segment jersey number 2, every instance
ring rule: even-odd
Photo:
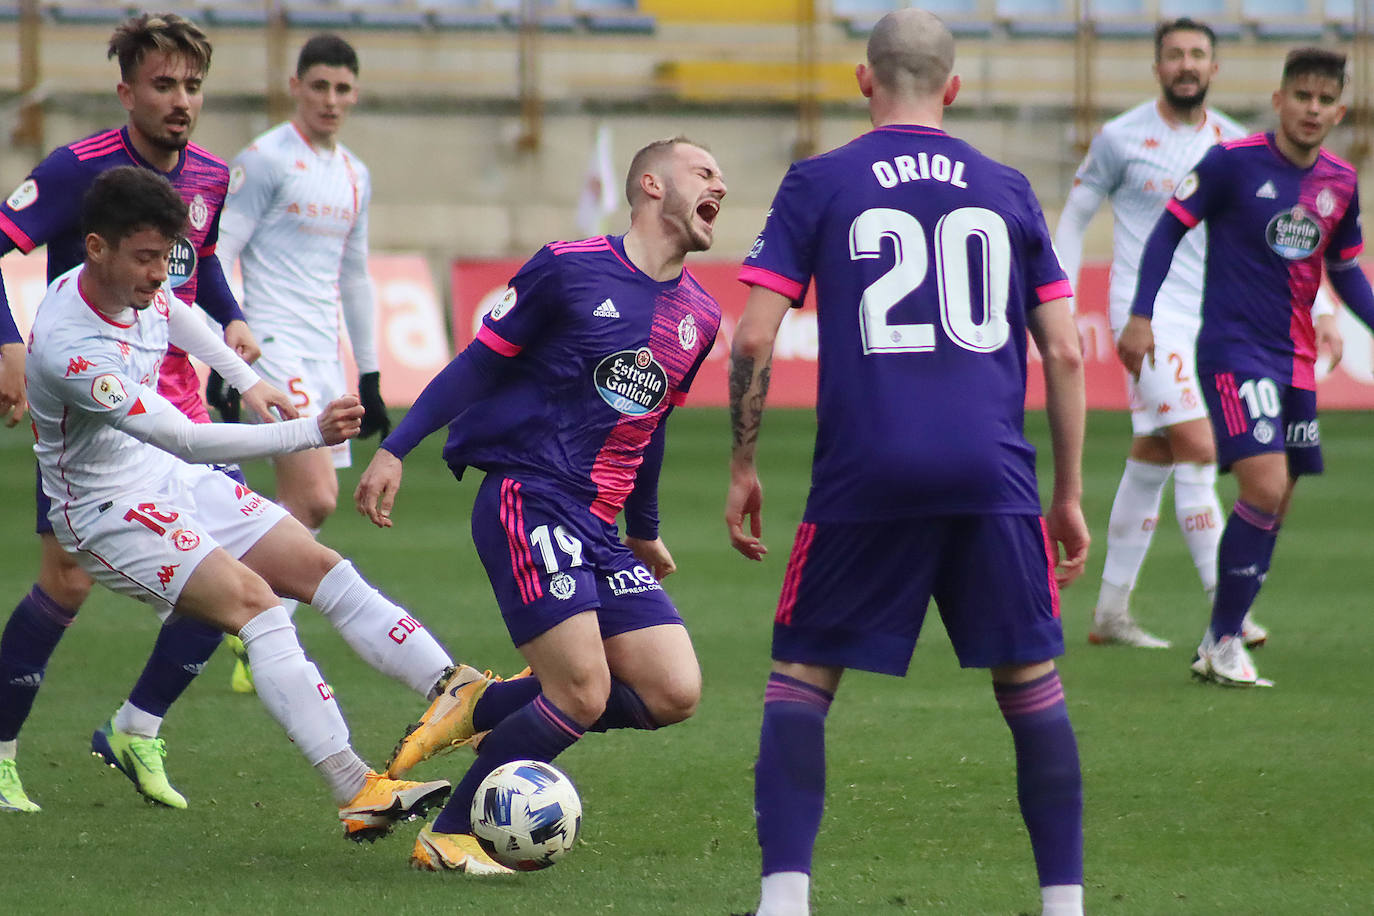
[[[947,212],[936,224],[934,242],[935,264],[940,318],[946,337],[962,348],[982,354],[1002,348],[1010,335],[1006,314],[1012,253],[1006,223],[998,213],[984,208],[966,207]],[[864,290],[860,306],[860,334],[865,354],[929,352],[937,347],[933,323],[902,324],[889,322],[889,312],[926,280],[930,267],[925,228],[908,212],[886,208],[872,208],[861,213],[851,224],[849,235],[851,261],[882,257],[884,239],[890,239],[896,256],[893,266]],[[978,245],[982,256],[976,264],[969,256],[971,243]],[[975,313],[975,279],[979,279],[980,299]]]

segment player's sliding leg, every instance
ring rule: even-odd
[[[177,611],[236,632],[243,641],[260,686],[258,696],[303,755],[328,784],[349,839],[371,840],[387,833],[394,822],[421,815],[448,796],[448,782],[415,783],[388,779],[372,772],[350,746],[348,730],[332,692],[301,647],[292,622],[263,578],[219,548],[201,560],[182,591],[177,604]]]
[[[821,821],[825,792],[825,720],[843,669],[775,662],[766,686],[758,759],[755,768],[755,806],[757,835],[762,854],[761,894],[756,916],[792,916],[809,913],[809,886],[813,849]]]
[[[651,730],[685,720],[693,714],[700,696],[700,672],[688,633],[682,624],[664,624],[636,629],[604,639],[603,646],[612,675],[604,712],[586,731],[601,732],[623,728]],[[409,727],[388,762],[387,775],[402,776],[420,762],[483,739],[486,733],[537,697],[543,688],[529,667],[506,681],[461,665],[445,678],[442,690],[420,721]]]
[[[1128,458],[1112,507],[1109,523],[1106,555],[1099,598],[1094,613],[1094,624],[1088,639],[1095,644],[1119,644],[1148,648],[1168,648],[1169,642],[1143,631],[1130,615],[1129,601],[1157,525],[1162,493],[1172,471],[1172,464],[1159,464]]]
[[[448,804],[417,843],[411,861],[416,867],[434,870],[456,870],[478,875],[502,874],[506,870],[481,852],[472,836],[471,806],[479,784],[497,767],[512,760],[529,759],[550,762],[579,739],[604,712],[611,679],[595,610],[585,610],[559,623],[519,646],[532,668],[541,674],[541,693],[498,724],[483,740],[476,758],[456,787]],[[454,857],[437,857],[433,848],[436,837],[452,851]]]
[[[994,693],[1014,740],[1019,804],[1029,834],[1041,887],[1043,916],[1081,916],[1083,909],[1083,883],[1082,782],[1076,739],[1068,715],[1059,675],[1051,661],[1033,665],[1010,666],[993,670]]]
[[[262,576],[279,595],[296,596],[309,601],[331,624],[362,659],[382,673],[402,682],[429,700],[435,698],[439,680],[454,661],[419,621],[380,594],[358,574],[353,565],[334,551],[318,543],[298,521],[288,517],[281,520],[241,557],[244,564]]]

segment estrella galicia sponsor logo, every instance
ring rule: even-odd
[[[174,288],[182,286],[194,275],[197,267],[197,257],[195,249],[188,240],[183,237],[178,237],[173,244],[167,268],[170,285]]]
[[[604,577],[613,595],[617,597],[654,591],[661,591],[662,587],[649,570],[641,563],[629,569],[621,569]]]
[[[1300,448],[1320,446],[1319,421],[1313,418],[1313,420],[1290,423],[1287,427],[1285,440],[1286,446]]]
[[[1274,439],[1275,433],[1274,425],[1269,420],[1261,420],[1256,423],[1253,431],[1253,435],[1256,441],[1267,446]]]
[[[1322,230],[1318,223],[1311,218],[1303,206],[1298,205],[1289,210],[1278,213],[1271,219],[1266,228],[1266,240],[1271,249],[1283,258],[1291,260],[1302,260],[1312,255],[1318,248],[1322,240]]]
[[[604,401],[620,413],[631,416],[640,416],[650,413],[661,404],[667,394],[668,382],[666,373],[654,358],[651,350],[647,346],[633,350],[623,350],[606,357],[597,366],[594,372],[594,382],[598,393]]]
[[[562,571],[552,576],[549,582],[550,593],[559,600],[567,600],[573,597],[576,591],[576,583],[573,577]]]

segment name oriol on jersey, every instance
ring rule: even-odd
[[[902,183],[931,180],[945,183],[965,189],[969,186],[963,179],[966,164],[961,160],[953,160],[942,154],[929,155],[925,152],[918,152],[915,156],[899,155],[890,160],[879,160],[872,163],[871,169],[882,188],[892,188]]]

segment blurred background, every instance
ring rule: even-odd
[[[194,141],[226,160],[293,110],[286,88],[300,44],[317,31],[338,31],[356,46],[361,58],[361,99],[340,136],[372,172],[371,238],[381,314],[387,401],[400,406],[468,339],[486,298],[499,293],[515,267],[547,241],[624,230],[628,218],[623,198],[624,171],[634,150],[654,139],[683,133],[713,149],[731,189],[708,257],[695,261],[727,311],[721,358],[743,293],[732,274],[757,233],[781,176],[794,159],[843,144],[869,127],[853,75],[873,23],[898,0],[223,0],[213,4],[174,0],[162,8],[188,16],[204,27],[216,48]],[[1270,100],[1288,49],[1314,43],[1350,54],[1349,115],[1327,142],[1332,152],[1367,166],[1371,147],[1371,0],[929,0],[956,33],[962,90],[946,121],[949,130],[1028,175],[1052,227],[1089,141],[1101,122],[1159,93],[1151,70],[1155,23],[1188,14],[1217,30],[1219,67],[1207,101],[1257,131],[1273,126]],[[119,76],[105,49],[113,25],[138,8],[106,0],[0,0],[0,138],[0,191],[17,186],[49,149],[126,120],[113,91]],[[1125,394],[1103,313],[1112,221],[1103,206],[1089,233],[1079,306],[1091,370],[1101,372],[1099,407],[1123,407]],[[1327,406],[1374,405],[1374,350],[1352,318],[1347,331],[1359,341],[1324,397]],[[3,267],[12,302],[21,313],[42,297],[41,266],[12,254]],[[801,315],[785,329],[784,352],[809,365],[794,402],[808,404],[814,384],[814,325]]]
[[[422,252],[445,284],[443,265],[453,257],[527,256],[545,241],[623,227],[626,216],[619,186],[630,154],[648,140],[682,132],[712,147],[731,189],[712,255],[737,260],[747,251],[784,169],[795,158],[841,144],[868,127],[852,74],[873,21],[897,4],[889,0],[303,0],[198,4],[175,0],[163,6],[201,23],[216,47],[195,142],[226,159],[291,111],[285,88],[300,44],[315,31],[340,31],[361,55],[361,102],[340,136],[372,168],[372,238],[374,250]],[[1101,121],[1158,92],[1151,73],[1153,26],[1159,19],[1187,14],[1216,28],[1220,67],[1208,101],[1257,130],[1271,126],[1270,102],[1285,52],[1297,44],[1321,44],[1351,53],[1350,114],[1328,144],[1338,154],[1364,165],[1370,148],[1370,0],[929,0],[956,33],[963,90],[951,112],[950,129],[1029,175],[1052,224],[1088,141]],[[136,8],[117,2],[28,0],[0,4],[0,137],[0,186],[16,186],[48,149],[125,120],[112,90],[119,77],[104,48],[113,25]],[[600,140],[613,186],[600,206],[578,208]],[[1089,242],[1088,257],[1109,256],[1110,219],[1102,217]]]

